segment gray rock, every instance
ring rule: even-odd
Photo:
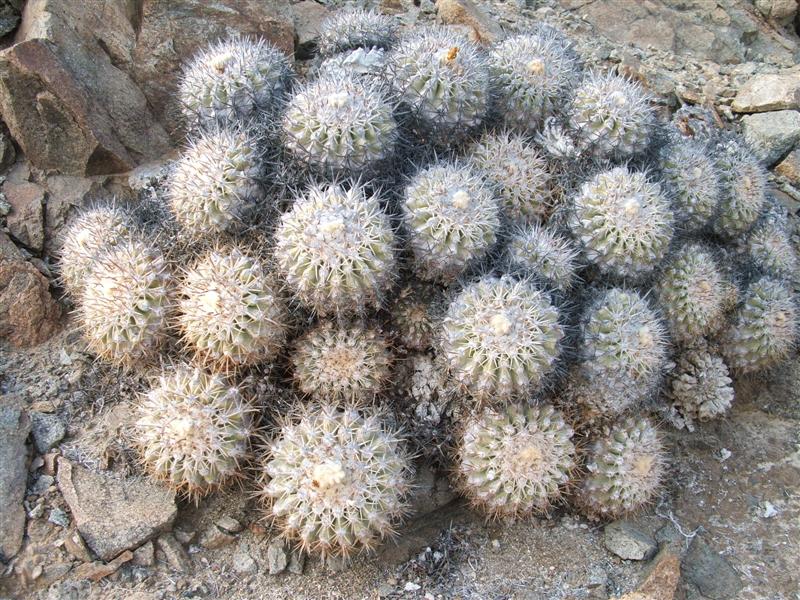
[[[101,560],[109,561],[126,549],[136,548],[170,527],[177,514],[173,492],[162,486],[145,479],[119,479],[109,475],[93,472],[72,463],[63,458],[58,458],[58,485],[71,511],[79,531],[88,545]]]
[[[0,123],[0,171],[3,171],[8,168],[14,163],[16,156],[16,152],[10,133],[4,123]]]
[[[167,563],[174,571],[182,573],[189,572],[192,567],[191,559],[179,541],[170,533],[165,533],[158,537],[157,544]]]
[[[237,538],[233,535],[222,530],[215,524],[211,524],[207,528],[201,535],[199,539],[199,544],[206,549],[217,549],[230,544]]]
[[[155,549],[152,541],[149,541],[137,549],[133,553],[132,564],[139,566],[152,566],[155,562]]]
[[[17,26],[20,20],[20,16],[24,0],[0,0],[0,37],[3,37],[11,33]]]
[[[334,573],[338,573],[343,571],[347,568],[348,564],[347,560],[341,556],[328,556],[325,560],[325,567],[329,572]]]
[[[28,347],[45,341],[58,329],[61,309],[50,293],[48,280],[29,262],[22,260],[0,260],[0,338],[8,341],[14,347]]]
[[[782,25],[787,25],[793,22],[798,12],[798,4],[797,0],[755,0],[756,8],[769,20]]]
[[[21,545],[25,528],[25,510],[23,504],[26,486],[26,464],[27,454],[25,442],[30,430],[30,421],[21,406],[21,402],[13,396],[5,395],[0,398],[0,559],[7,561],[17,554]]]
[[[696,586],[703,595],[712,600],[729,600],[736,597],[743,586],[740,576],[726,560],[711,549],[706,544],[700,537],[695,537],[682,561],[682,571],[687,580]]]
[[[447,476],[433,469],[428,465],[421,465],[416,475],[416,488],[412,499],[410,508],[413,515],[420,516],[430,513],[452,502],[457,496],[451,488]]]
[[[240,522],[233,518],[226,515],[221,517],[215,521],[215,525],[220,529],[230,534],[236,534],[241,532],[244,528]]]
[[[746,82],[738,92],[731,106],[734,112],[746,113],[767,112],[777,110],[800,109],[800,68],[793,68],[774,74],[766,74],[756,75]]]
[[[276,575],[285,571],[288,565],[288,550],[285,544],[282,540],[275,540],[268,546],[266,554],[269,574]]]
[[[288,568],[288,571],[293,574],[299,575],[303,574],[306,558],[306,554],[299,550],[295,550],[290,553]]]
[[[646,560],[654,556],[658,549],[656,542],[648,535],[627,521],[617,521],[606,525],[604,532],[604,544],[607,549],[621,558],[628,560]]]
[[[45,495],[48,491],[55,481],[54,477],[47,475],[43,474],[38,477],[30,488],[30,493],[34,495],[41,496]]]
[[[249,553],[248,546],[244,545],[239,547],[232,557],[232,567],[234,571],[240,574],[254,574],[258,572],[258,566],[256,562]]]
[[[58,417],[54,415],[36,412],[32,412],[30,415],[32,426],[32,433],[37,451],[42,455],[59,443],[63,438],[66,432],[65,424]]]
[[[768,165],[773,165],[786,155],[800,139],[800,112],[792,110],[784,110],[772,112],[747,115],[742,118],[743,133],[746,140],[753,148],[757,155]]]
[[[69,518],[66,512],[59,508],[55,507],[51,509],[48,519],[50,523],[57,525],[63,528],[67,528],[69,525]]]
[[[37,184],[28,182],[16,183],[7,180],[2,186],[2,192],[11,206],[11,210],[6,219],[9,233],[23,245],[35,252],[39,252],[43,249],[44,241],[44,221],[45,189]]]

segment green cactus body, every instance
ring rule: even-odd
[[[283,215],[276,235],[275,254],[279,270],[299,299],[320,314],[356,313],[381,304],[384,295],[396,275],[395,236],[387,217],[382,211],[377,196],[367,196],[363,188],[356,185],[347,190],[337,185],[311,186],[304,195],[296,199],[291,209]]]
[[[723,193],[717,214],[713,221],[714,232],[727,239],[736,238],[749,230],[761,214],[766,202],[766,175],[763,168],[751,152],[741,142],[729,141],[719,145],[716,150],[717,164],[723,183]]]
[[[79,304],[78,316],[89,350],[104,360],[118,365],[131,366],[152,360],[167,337],[169,321],[174,303],[174,284],[169,266],[161,252],[153,248],[152,244],[136,238],[128,238],[98,255],[91,272],[87,274]]]
[[[288,311],[278,291],[277,282],[269,276],[259,261],[249,256],[239,248],[213,250],[187,272],[179,289],[178,322],[185,342],[203,362],[224,370],[253,365],[274,358],[281,349],[288,330]]]
[[[495,242],[500,225],[500,208],[491,188],[475,170],[455,164],[443,163],[428,168],[417,174],[406,187],[403,208],[403,220],[409,232],[409,244],[413,253],[419,276],[425,279],[451,282],[463,272],[471,262],[483,257]]]
[[[707,225],[716,212],[720,199],[722,187],[719,174],[707,144],[691,139],[682,139],[673,141],[662,149],[659,157],[661,170],[664,180],[665,187],[672,197],[675,207],[676,221],[686,230],[697,230]]]
[[[506,253],[506,261],[511,271],[535,277],[549,287],[560,292],[567,292],[577,280],[578,259],[579,253],[570,240],[548,228],[537,225],[532,225],[516,229],[510,237]]]
[[[579,491],[579,502],[588,517],[599,520],[612,520],[624,517],[639,510],[653,500],[666,474],[667,456],[657,430],[648,420],[641,418],[629,418],[617,424],[593,443],[587,458],[586,474]]]
[[[786,224],[777,219],[767,219],[753,229],[746,242],[748,256],[756,270],[776,278],[797,279],[800,274],[800,266],[797,253],[791,239],[791,235],[787,229]]]
[[[575,465],[575,448],[572,440],[573,432],[559,411],[548,405],[511,404],[501,409],[487,408],[467,421],[462,433],[457,468],[460,488],[471,502],[490,516],[512,517],[544,513],[562,497]]]
[[[171,373],[160,376],[158,383],[140,401],[137,409],[138,419],[135,425],[136,440],[145,466],[152,476],[167,483],[175,489],[192,498],[197,499],[242,476],[243,465],[250,456],[250,437],[254,429],[253,420],[254,409],[245,402],[237,388],[218,375],[211,375],[195,368],[180,366]]]
[[[324,404],[301,408],[286,418],[275,440],[271,443],[268,456],[263,465],[264,480],[261,493],[269,506],[269,512],[287,539],[298,543],[303,551],[324,556],[350,556],[362,550],[373,550],[385,538],[394,534],[396,524],[407,511],[406,495],[411,489],[411,465],[398,434],[384,425],[380,414],[370,410],[341,409]]]
[[[439,347],[451,377],[479,402],[506,402],[515,397],[533,392],[554,369],[559,354],[564,333],[559,321],[558,311],[551,303],[547,295],[525,281],[516,281],[507,276],[502,278],[487,277],[465,288],[451,303],[443,323]]]
[[[398,339],[405,347],[412,350],[423,351],[433,346],[437,326],[444,308],[442,295],[435,287],[428,285],[415,283],[401,289],[390,309],[395,331]]]
[[[327,57],[358,49],[369,49],[373,48],[385,50],[390,48],[396,40],[398,24],[393,18],[376,12],[361,10],[344,10],[337,12],[324,20],[320,27],[318,42],[318,46],[320,54]]]
[[[344,327],[325,322],[310,330],[296,342],[291,358],[295,383],[301,392],[320,401],[359,401],[370,400],[385,389],[390,378],[392,357],[386,340],[376,329],[356,325]]]
[[[722,358],[703,347],[696,347],[685,351],[679,357],[675,368],[671,374],[667,390],[667,397],[683,417],[690,424],[694,421],[707,421],[721,416],[729,410],[734,399],[734,391],[728,368]]]
[[[665,256],[673,236],[673,219],[668,201],[662,193],[658,184],[648,180],[645,173],[629,171],[626,167],[618,167],[600,173],[584,184],[574,202],[568,222],[575,237],[583,245],[586,256],[604,272],[618,277],[635,279],[647,275]]]

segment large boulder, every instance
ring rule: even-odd
[[[135,37],[128,1],[122,0],[29,0],[25,7],[14,45],[0,52],[0,109],[12,135],[35,166],[73,175],[93,175],[126,171],[144,161],[161,155],[169,148],[169,141],[164,129],[153,117],[145,97],[125,70],[129,65]]]

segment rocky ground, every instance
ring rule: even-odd
[[[0,567],[0,597],[67,598],[455,598],[800,599],[800,413],[797,359],[763,380],[739,383],[736,405],[727,419],[694,430],[668,433],[674,458],[669,479],[657,504],[637,518],[601,527],[556,510],[551,519],[487,524],[453,496],[441,474],[422,471],[417,514],[394,543],[349,567],[308,559],[285,548],[259,516],[246,488],[216,495],[195,506],[142,479],[127,437],[130,400],[146,386],[147,374],[128,374],[97,364],[86,354],[53,281],[53,256],[60,229],[75,209],[111,194],[133,201],[153,193],[180,138],[173,125],[172,85],[181,63],[205,40],[236,31],[263,35],[297,58],[300,70],[313,55],[315,29],[325,15],[346,3],[336,1],[51,0],[0,0],[0,110],[5,125],[0,128]],[[796,0],[612,0],[478,1],[460,0],[378,0],[358,3],[397,15],[407,26],[436,20],[462,28],[486,43],[541,20],[556,24],[575,38],[587,63],[616,69],[638,79],[656,94],[665,115],[684,104],[712,107],[725,127],[741,130],[771,169],[772,192],[795,213],[800,205],[800,57]]]

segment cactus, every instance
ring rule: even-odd
[[[287,57],[279,50],[263,39],[251,40],[241,37],[234,37],[214,44],[198,53],[185,68],[179,86],[179,97],[183,114],[190,129],[247,122],[257,119],[263,114],[276,113],[290,84],[292,69]]]
[[[382,415],[370,409],[337,408],[331,405],[324,404],[298,408],[283,420],[282,426],[263,464],[263,480],[261,494],[284,537],[298,544],[303,551],[324,556],[350,556],[361,550],[372,550],[385,538],[395,533],[395,525],[408,511],[405,498],[410,490],[411,464],[398,433],[384,425]]]
[[[629,418],[617,424],[593,443],[587,458],[586,474],[579,491],[578,502],[588,517],[598,520],[615,520],[636,512],[653,500],[666,474],[667,456],[657,430],[646,418]]]
[[[559,411],[548,405],[510,404],[501,409],[486,408],[466,422],[461,438],[456,469],[460,489],[473,504],[492,517],[515,517],[534,513],[543,514],[562,497],[575,465],[575,447],[572,441],[573,432]]]
[[[399,341],[408,349],[422,351],[432,347],[436,328],[443,309],[441,296],[435,287],[422,284],[410,284],[401,290],[391,307],[390,312],[394,325],[394,330]]]
[[[278,291],[277,283],[266,272],[261,263],[238,247],[228,249],[218,249],[210,252],[187,272],[179,289],[179,312],[178,321],[185,343],[205,362],[216,368],[231,369],[252,365],[274,358],[282,347],[288,328],[288,311]]]
[[[384,72],[387,60],[386,52],[381,48],[360,48],[332,56],[321,63],[318,70],[318,76],[325,77],[337,73],[348,75],[354,75],[381,76]]]
[[[129,367],[153,359],[168,333],[168,323],[174,303],[174,286],[169,266],[162,253],[146,241],[135,238],[126,238],[96,257],[92,269],[86,276],[79,304],[78,317],[89,351],[106,361]]]
[[[167,194],[173,214],[183,230],[191,238],[199,239],[214,236],[226,231],[240,229],[244,218],[264,199],[264,192],[261,186],[262,166],[258,137],[246,128],[218,128],[203,133],[192,140],[187,148],[175,165],[168,183]]]
[[[786,283],[763,276],[749,285],[728,329],[721,336],[721,351],[731,369],[743,373],[747,373],[773,366],[789,355],[796,343],[800,316],[792,290]]]
[[[547,162],[527,140],[525,136],[507,131],[486,134],[472,146],[468,159],[469,163],[484,173],[487,179],[496,186],[505,211],[511,221],[524,223],[541,222],[545,221],[554,207],[555,199],[551,189],[553,183]]]
[[[566,398],[582,406],[587,420],[616,417],[644,400],[655,391],[668,365],[668,349],[666,329],[646,300],[635,291],[618,288],[608,290],[589,307],[582,329],[583,341],[579,363],[574,371]]]
[[[726,239],[733,239],[748,231],[760,216],[766,201],[766,173],[750,150],[737,140],[727,140],[718,144],[714,151],[723,186],[723,196],[712,224],[715,233]]]
[[[142,397],[137,407],[138,419],[135,425],[135,435],[144,466],[152,476],[167,483],[181,493],[195,500],[242,476],[243,465],[250,457],[250,438],[254,430],[253,418],[255,411],[242,397],[238,388],[229,384],[221,375],[211,375],[199,369],[180,365],[173,372],[160,376],[158,384]]]
[[[679,356],[676,366],[671,374],[667,389],[667,397],[689,425],[696,421],[705,421],[719,417],[728,411],[734,399],[734,391],[728,368],[723,359],[703,346],[689,348]]]
[[[378,49],[387,50],[393,45],[397,37],[397,23],[390,17],[375,12],[360,10],[344,10],[336,13],[323,21],[320,28],[318,40],[318,46],[320,54],[327,57],[357,49]]]
[[[648,147],[656,123],[654,110],[651,105],[651,98],[640,85],[622,76],[590,72],[575,92],[570,112],[570,124],[584,143],[590,146],[594,154],[600,158],[616,157],[625,158],[641,153]]]
[[[414,176],[405,189],[403,207],[403,219],[409,233],[409,241],[419,276],[424,279],[451,282],[471,264],[484,256],[495,243],[500,224],[500,208],[491,188],[475,170],[469,167],[453,163],[439,163],[421,171]]]
[[[508,125],[522,132],[534,131],[541,128],[547,118],[558,112],[579,79],[580,68],[570,42],[559,30],[543,25],[533,32],[509,37],[496,45],[490,55],[490,67],[499,89],[500,100],[498,108]]]
[[[691,139],[676,139],[662,148],[659,157],[660,168],[666,190],[673,200],[677,223],[685,230],[697,230],[707,225],[716,212],[720,200],[721,190],[720,177],[707,144]]]
[[[110,206],[98,206],[81,212],[66,228],[59,253],[60,257],[60,281],[67,292],[77,299],[80,295],[86,278],[93,268],[95,258],[108,248],[123,242],[132,232],[132,224],[128,213],[116,207]]]
[[[550,288],[563,293],[569,291],[577,279],[578,259],[579,253],[570,241],[549,228],[536,225],[515,229],[509,238],[506,254],[506,262],[508,270],[535,278]]]
[[[433,27],[418,30],[401,39],[390,55],[388,69],[394,90],[407,107],[426,140],[436,146],[449,146],[464,138],[470,131],[482,123],[489,109],[491,84],[487,58],[482,50],[465,36],[448,28]]]
[[[497,278],[489,276],[465,288],[449,306],[442,327],[439,344],[442,357],[453,380],[459,384],[478,402],[492,401],[505,402],[516,396],[530,393],[543,384],[546,377],[554,370],[564,332],[560,324],[558,311],[551,303],[547,295],[524,280],[516,281],[508,276]]]
[[[387,342],[376,329],[357,325],[344,327],[325,322],[311,329],[296,342],[291,358],[294,380],[299,390],[319,401],[335,401],[346,400],[356,402],[371,399],[384,390],[390,378],[391,356]]]
[[[783,278],[796,279],[800,271],[800,266],[797,252],[792,241],[786,220],[770,214],[763,222],[755,226],[749,235],[746,244],[747,253],[750,261],[757,271],[779,279]]]
[[[357,185],[347,189],[335,184],[323,185],[312,185],[305,194],[297,198],[290,211],[283,215],[276,235],[275,254],[279,269],[298,298],[320,314],[336,314],[360,312],[366,308],[379,306],[387,289],[395,276],[396,264],[394,252],[395,237],[387,217],[382,211],[377,196],[368,196],[363,186]]]
[[[339,70],[335,70],[305,85],[290,99],[283,121],[284,145],[295,163],[330,177],[377,172],[393,155],[399,138],[398,126],[394,116],[394,106],[377,80],[365,78]]]
[[[545,120],[542,130],[537,132],[534,139],[536,143],[554,163],[570,161],[577,159],[584,152],[585,148],[574,132],[569,129],[559,118],[551,117]]]
[[[713,335],[723,327],[726,313],[736,304],[736,290],[732,283],[726,280],[712,252],[700,244],[690,243],[685,246],[672,257],[664,269],[656,285],[656,293],[674,341],[684,345],[693,343],[700,337]]]
[[[599,173],[583,185],[574,201],[569,217],[569,225],[576,239],[583,245],[586,256],[604,272],[616,277],[636,279],[647,275],[665,256],[673,236],[673,220],[669,203],[657,183],[650,181],[645,173],[630,171],[625,167],[617,167]]]

